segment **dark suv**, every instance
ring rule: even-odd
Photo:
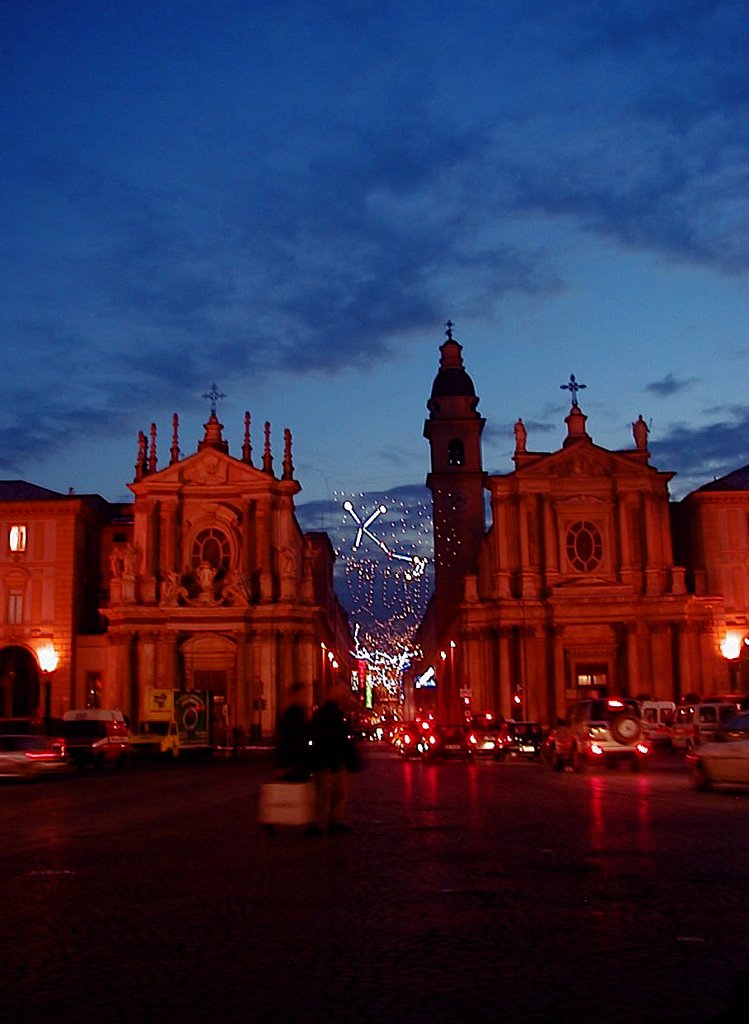
[[[649,747],[644,738],[639,704],[634,699],[622,698],[602,699],[580,701],[570,707],[564,720],[560,720],[556,728],[551,757],[552,768],[560,772],[568,763],[577,772],[582,772],[590,763],[603,763],[613,765],[621,761],[628,762],[634,771],[642,770],[648,763]]]

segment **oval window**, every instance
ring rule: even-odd
[[[596,569],[600,563],[602,555],[602,539],[598,528],[592,523],[588,521],[581,521],[574,524],[568,531],[566,545],[568,558],[572,566],[580,572],[590,572]]]
[[[207,562],[216,570],[219,575],[225,575],[230,566],[231,549],[228,539],[223,532],[214,528],[209,528],[200,532],[195,538],[192,548],[192,564],[195,569],[202,562]]]

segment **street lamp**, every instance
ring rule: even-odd
[[[38,710],[40,717],[49,718],[51,711],[51,688],[53,675],[59,664],[59,655],[52,643],[50,642],[37,649],[37,654],[40,668],[44,676],[44,693],[43,710],[41,699]]]

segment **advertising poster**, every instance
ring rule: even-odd
[[[205,690],[175,691],[175,714],[180,736],[180,740],[183,745],[207,745],[209,740],[208,694]]]

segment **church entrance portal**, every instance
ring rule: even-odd
[[[575,668],[575,677],[574,681],[578,696],[576,700],[582,700],[602,698],[608,696],[609,678],[608,665],[604,663],[598,664],[586,664],[580,663]]]
[[[228,742],[229,725],[228,720],[229,706],[227,702],[227,672],[222,670],[207,670],[195,669],[193,673],[193,688],[199,691],[204,691],[210,694],[211,698],[209,704],[211,719],[209,729],[215,746],[226,746]]]

